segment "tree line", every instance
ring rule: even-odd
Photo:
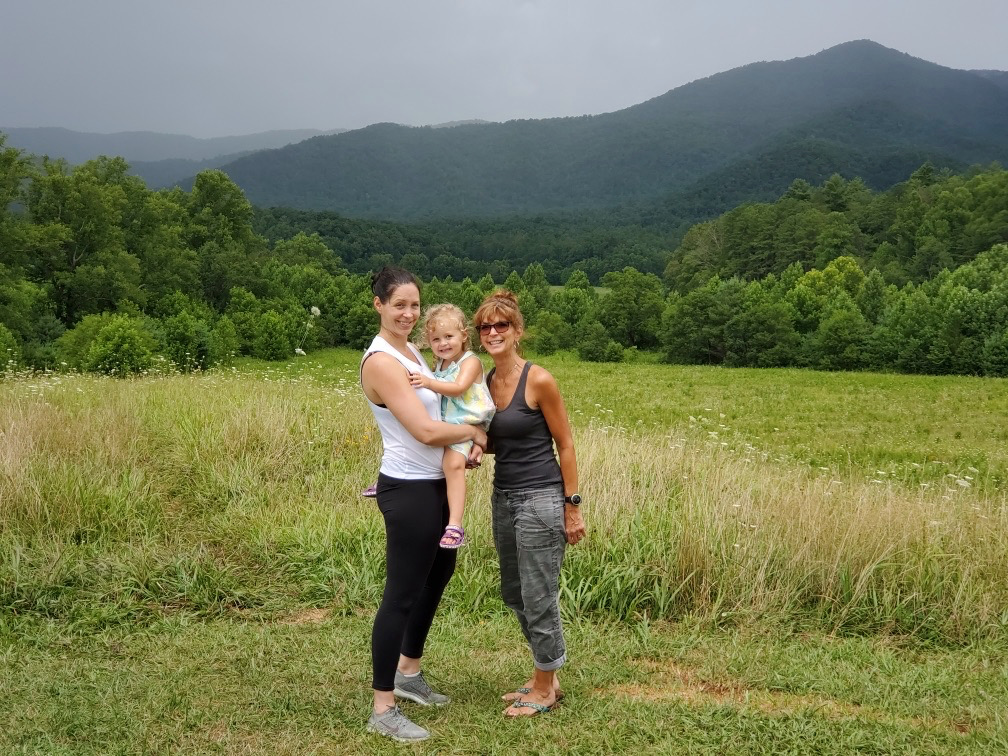
[[[518,232],[505,224],[479,241],[482,256],[496,255],[497,265],[452,255],[445,230],[331,218],[328,235],[297,225],[298,215],[275,211],[269,217],[288,223],[285,233],[262,234],[255,219],[264,217],[222,171],[199,173],[191,189],[148,190],[121,158],[100,158],[72,168],[62,161],[37,160],[5,145],[0,134],[0,350],[9,365],[131,374],[162,363],[181,370],[203,369],[243,354],[275,360],[327,346],[363,347],[376,327],[367,273],[381,264],[400,263],[425,277],[424,302],[453,301],[468,312],[500,284],[517,291],[529,323],[526,344],[539,353],[572,348],[584,359],[619,361],[650,351],[671,362],[1008,375],[1008,247],[1008,182],[997,167],[963,176],[937,175],[926,166],[892,191],[875,195],[856,182],[833,177],[817,188],[797,182],[775,203],[744,206],[688,230],[678,248],[661,256],[643,252],[639,267],[629,252],[595,268],[541,257],[513,267],[499,251]],[[564,241],[560,224],[544,223],[575,259],[583,239],[618,240],[632,250],[633,231],[580,225],[582,235]],[[462,269],[437,268],[440,255],[466,263]],[[461,237],[480,228],[475,222],[453,231]]]
[[[511,272],[539,262],[552,285],[563,285],[574,271],[583,271],[596,286],[606,273],[627,267],[660,275],[668,289],[684,293],[703,284],[713,275],[755,280],[799,262],[805,270],[822,267],[838,256],[853,256],[866,271],[877,267],[889,284],[924,283],[945,268],[953,269],[1008,238],[1008,172],[995,165],[955,174],[923,164],[906,180],[882,192],[871,191],[863,181],[833,174],[816,186],[798,178],[774,202],[746,203],[720,215],[694,224],[674,225],[668,218],[704,214],[699,208],[686,211],[677,204],[672,211],[626,207],[599,212],[459,221],[438,220],[410,225],[349,219],[334,213],[274,208],[254,211],[253,228],[272,243],[301,232],[316,233],[353,273],[364,274],[390,261],[402,259],[423,278],[478,278],[488,273],[499,282]],[[744,180],[744,176],[722,177],[725,182]]]

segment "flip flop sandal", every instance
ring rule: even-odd
[[[564,691],[562,689],[558,689],[555,693],[555,704],[559,704],[563,699],[565,695]],[[524,687],[513,690],[513,694],[524,695],[531,693],[531,688]],[[509,699],[502,696],[502,700],[507,701],[515,699]]]
[[[552,707],[535,703],[530,701],[515,701],[509,708],[513,709],[530,708],[534,710],[534,713],[530,715],[515,715],[515,717],[520,716],[535,716],[550,712]]]
[[[362,490],[361,494],[363,497],[374,498],[377,496],[376,485],[372,485]]]
[[[448,525],[443,535],[440,540],[439,544],[441,548],[450,549],[457,549],[465,543],[465,536],[464,529],[460,526]]]

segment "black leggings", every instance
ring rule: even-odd
[[[421,658],[424,645],[443,592],[455,569],[457,551],[439,548],[439,540],[449,519],[445,480],[402,480],[380,474],[377,483],[377,504],[384,518],[386,533],[386,582],[382,600],[373,625],[372,638],[373,690],[393,691],[394,677],[400,653],[411,658]]]

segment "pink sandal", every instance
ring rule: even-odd
[[[439,544],[441,548],[450,549],[457,549],[465,543],[465,536],[464,529],[460,526],[448,525],[443,535],[440,540]]]

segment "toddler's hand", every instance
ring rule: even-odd
[[[480,467],[483,454],[483,448],[475,444],[474,444],[466,460],[465,467],[467,469],[474,469]]]
[[[409,375],[410,384],[414,387],[425,387],[426,377],[422,373],[416,372],[411,372]]]

